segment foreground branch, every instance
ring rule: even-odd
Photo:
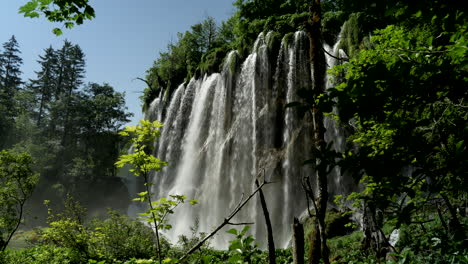
[[[276,257],[274,241],[273,235],[273,231],[266,202],[264,195],[262,190],[260,188],[259,192],[260,200],[265,220],[267,231],[268,250],[269,254],[268,253],[269,259],[269,263],[271,264],[275,264],[276,262]],[[259,186],[259,181],[257,180],[256,179],[255,183],[258,188]]]
[[[226,225],[231,223],[229,221],[247,204],[250,199],[256,195],[256,193],[260,191],[264,185],[269,184],[264,180],[262,184],[256,188],[252,194],[248,196],[246,200],[242,202],[242,199],[239,205],[230,213],[228,217],[224,219],[222,223],[212,232],[208,235],[202,240],[194,246],[178,260],[181,262],[198,249],[208,240],[213,236]]]

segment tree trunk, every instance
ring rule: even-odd
[[[296,264],[304,264],[304,231],[303,226],[296,217],[295,219],[294,217],[293,230],[293,263]]]
[[[310,56],[313,68],[313,89],[314,99],[316,99],[325,92],[326,63],[325,56],[322,45],[321,24],[321,4],[320,0],[314,0],[310,7],[311,20],[307,27],[310,43]],[[328,194],[327,176],[329,164],[324,164],[325,160],[316,159],[316,166],[318,193],[316,211],[316,225],[314,242],[313,256],[311,256],[311,263],[319,263],[322,258],[325,264],[329,264],[329,250],[326,242],[325,223],[325,217],[327,208]],[[324,151],[326,146],[325,138],[324,115],[317,105],[313,105],[314,143],[314,147],[319,151]]]
[[[468,244],[467,240],[466,239],[466,234],[463,227],[460,222],[459,218],[458,218],[456,209],[454,208],[449,199],[446,195],[441,195],[447,207],[451,217],[448,226],[449,232],[453,234],[454,235],[454,239],[458,241],[462,241],[466,244]]]
[[[387,253],[390,249],[390,245],[388,241],[383,233],[380,228],[379,222],[375,215],[377,209],[373,206],[368,203],[364,204],[363,220],[363,224],[364,238],[362,244],[363,249],[370,249],[374,251],[378,257],[385,257]]]

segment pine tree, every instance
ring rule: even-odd
[[[69,106],[72,102],[74,92],[78,90],[83,83],[85,71],[85,66],[84,53],[78,45],[74,45],[70,42],[66,40],[62,48],[56,52],[56,57],[57,63],[54,69],[55,74],[55,84],[51,95],[53,101],[51,109],[51,118],[49,126],[50,135],[61,136],[62,144],[64,146],[69,144],[68,142],[69,134],[71,130],[70,118],[71,114]]]
[[[14,36],[12,36],[9,41],[3,44],[3,51],[0,55],[0,128],[0,134],[2,138],[0,140],[0,146],[3,146],[7,140],[13,126],[14,119],[17,115],[15,100],[15,96],[19,90],[22,83],[20,76],[21,72],[20,68],[22,64],[22,58],[19,56],[20,52],[18,42]]]
[[[67,63],[64,69],[64,89],[65,93],[63,102],[65,102],[64,123],[64,128],[62,138],[62,145],[65,146],[71,145],[76,138],[73,134],[73,130],[74,124],[72,116],[75,114],[72,110],[72,105],[76,94],[75,93],[78,89],[83,83],[83,81],[85,70],[85,66],[84,53],[78,45],[75,45],[70,47],[67,51]]]
[[[14,35],[13,35],[8,42],[3,44],[4,51],[1,55],[2,59],[1,58],[2,63],[1,66],[2,68],[1,85],[4,90],[8,90],[8,93],[14,95],[15,91],[19,90],[19,88],[22,83],[20,76],[22,72],[21,72],[20,68],[22,64],[22,58],[18,56],[21,53],[19,49],[19,45]]]
[[[38,104],[35,115],[35,119],[38,126],[40,126],[42,121],[46,116],[50,108],[50,103],[52,102],[55,84],[56,84],[57,74],[57,55],[55,50],[51,47],[44,50],[45,54],[43,56],[39,56],[40,60],[37,61],[41,66],[41,70],[37,73],[37,79],[31,81],[31,88],[35,96],[37,104]]]

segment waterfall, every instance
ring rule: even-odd
[[[276,58],[271,57],[272,51],[267,47],[272,34],[260,34],[251,53],[236,71],[232,66],[239,55],[234,51],[228,54],[223,72],[192,80],[186,85],[180,85],[168,99],[162,94],[151,104],[146,115],[149,120],[160,119],[164,124],[160,137],[154,146],[154,155],[170,164],[161,171],[155,174],[153,191],[158,198],[177,193],[199,201],[197,205],[181,205],[170,219],[173,228],[164,234],[171,242],[177,242],[179,234],[190,235],[190,229],[198,220],[198,231],[208,233],[221,223],[240,201],[255,189],[254,181],[258,177],[272,183],[263,188],[272,223],[276,247],[287,247],[291,236],[291,225],[294,217],[299,217],[307,208],[306,196],[301,185],[301,179],[314,173],[311,167],[302,166],[303,161],[312,158],[312,123],[308,115],[300,116],[296,108],[285,108],[287,103],[301,100],[296,92],[312,87],[312,71],[309,59],[309,42],[305,32],[296,32],[291,40],[283,40]],[[262,247],[266,247],[266,230],[263,215],[258,197],[254,197],[231,222],[254,223],[250,230]],[[327,140],[334,140],[336,150],[343,150],[342,131],[330,120],[326,120]],[[221,230],[211,242],[211,247],[226,248],[231,237]],[[330,180],[332,195],[342,192],[340,172],[336,170]],[[328,56],[329,67],[337,62]],[[336,54],[331,48],[327,47],[328,52]]]

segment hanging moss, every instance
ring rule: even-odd
[[[322,24],[322,35],[325,43],[332,46],[337,40],[337,38],[342,26],[346,19],[346,16],[344,12],[340,11],[338,12],[327,12],[323,15]]]
[[[231,60],[229,62],[229,70],[231,74],[235,74],[240,68],[242,61],[238,53],[235,53],[235,54]],[[226,59],[228,59],[227,56]]]
[[[267,40],[267,47],[270,54],[271,55],[272,55],[278,51],[281,43],[281,39],[282,35],[277,32],[272,32]]]
[[[285,46],[285,48],[288,48],[289,46],[292,42],[294,38],[294,32],[290,32],[286,34],[285,34],[282,41],[283,41],[283,42]]]
[[[344,50],[349,57],[355,56],[362,48],[366,47],[366,43],[370,44],[368,38],[368,32],[372,32],[370,28],[373,22],[371,18],[363,13],[354,13],[350,15],[348,20],[343,24],[343,28],[341,34],[341,39],[340,43],[339,48]]]
[[[272,58],[277,58],[280,49],[282,37],[282,35],[277,32],[271,32],[266,39],[266,43],[269,57]],[[273,64],[271,65],[274,70],[276,67],[277,60],[272,60]]]
[[[140,98],[143,103],[142,107],[142,111],[145,112],[149,107],[152,101],[158,97],[160,92],[160,88],[159,86],[157,87],[148,87],[144,89],[143,94]]]
[[[309,18],[309,13],[307,12],[296,14],[288,14],[277,17],[278,16],[271,16],[266,20],[264,25],[263,32],[275,31],[281,35],[284,35],[288,33],[303,29],[305,24]]]
[[[228,47],[219,47],[221,48],[216,48],[203,55],[201,60],[200,67],[201,75],[205,74],[203,73],[211,74],[215,72],[220,72],[221,70],[221,66],[225,57],[228,52]]]
[[[293,14],[289,15],[289,22],[290,26],[297,30],[303,30],[305,25],[310,17],[310,16],[309,12],[302,12],[304,13]]]

